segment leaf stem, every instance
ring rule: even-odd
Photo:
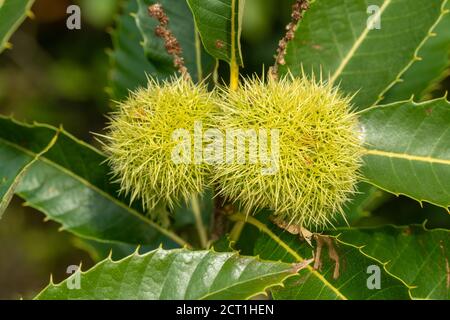
[[[219,61],[220,60],[216,59],[214,68],[212,76],[213,80],[213,84],[214,82],[215,86],[218,86],[219,84],[219,77],[218,73],[219,65]]]
[[[207,233],[205,227],[203,223],[200,207],[198,196],[194,193],[191,198],[191,204],[193,213],[195,220],[196,226],[200,241],[201,247],[205,249],[208,247],[208,242]]]
[[[203,80],[203,70],[202,66],[201,47],[201,43],[198,29],[194,22],[195,28],[195,45],[196,55],[197,75],[197,81],[200,82]]]
[[[236,62],[234,57],[232,60],[230,64],[230,89],[232,90],[236,90],[238,89],[239,79],[239,67]]]
[[[243,229],[245,225],[245,221],[236,221],[230,233],[230,240],[233,242],[237,242],[239,239]]]
[[[235,39],[236,35],[236,1],[238,0],[232,0],[231,3],[231,11],[232,9],[231,16],[231,50],[230,73],[230,89],[233,90],[237,90],[239,82],[239,65],[237,64],[236,55],[236,43]]]

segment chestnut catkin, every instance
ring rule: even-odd
[[[231,162],[218,164],[214,171],[214,182],[221,195],[240,204],[248,213],[260,208],[271,208],[275,216],[285,222],[311,228],[316,230],[331,223],[336,214],[344,214],[343,205],[355,191],[355,184],[359,177],[358,169],[361,163],[362,149],[357,115],[352,111],[350,98],[342,95],[332,85],[319,81],[288,76],[278,80],[270,79],[266,83],[255,77],[245,80],[236,91],[224,91],[218,101],[220,112],[216,120],[222,129],[264,129],[270,134],[270,129],[278,129],[279,137],[278,170],[273,174],[262,174],[262,169],[268,165],[261,162],[252,164]]]
[[[107,131],[105,147],[113,173],[121,187],[121,191],[129,195],[132,201],[139,198],[144,208],[150,211],[160,205],[171,207],[195,194],[202,192],[207,182],[204,178],[209,174],[210,168],[206,163],[196,163],[190,159],[183,164],[173,160],[173,150],[177,143],[173,138],[173,133],[180,129],[193,130],[195,122],[200,121],[205,128],[211,124],[211,113],[215,107],[210,94],[203,84],[195,85],[191,80],[182,77],[161,83],[149,79],[148,87],[139,89],[130,95],[129,99],[119,104],[118,110],[110,115],[110,123]],[[188,143],[194,145],[194,139]]]

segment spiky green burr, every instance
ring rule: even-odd
[[[173,156],[174,149],[178,142],[173,135],[177,130],[182,129],[192,131],[196,122],[200,122],[206,128],[212,125],[211,114],[215,107],[211,94],[202,84],[196,85],[189,79],[178,78],[160,83],[150,79],[147,88],[142,88],[132,93],[126,101],[118,105],[118,109],[110,115],[110,123],[107,129],[105,149],[109,156],[109,163],[122,192],[130,196],[131,200],[140,199],[144,208],[150,212],[156,207],[165,206],[172,208],[184,200],[188,200],[193,194],[197,194],[203,191],[207,183],[206,178],[210,171],[210,167],[203,162],[197,163],[189,155],[186,163],[175,162]],[[194,150],[194,138],[189,143]]]
[[[350,97],[343,96],[336,88],[322,81],[310,80],[305,77],[296,78],[290,77],[264,82],[257,78],[244,79],[238,90],[233,91],[223,90],[222,98],[217,100],[221,111],[216,121],[223,129],[278,129],[279,134],[278,145],[278,170],[273,174],[261,174],[266,165],[260,161],[254,164],[233,162],[217,164],[214,174],[214,182],[221,195],[240,204],[246,211],[252,213],[261,208],[271,208],[275,216],[290,224],[294,224],[315,229],[331,224],[337,214],[344,215],[344,205],[354,192],[363,153],[357,116],[352,110]]]

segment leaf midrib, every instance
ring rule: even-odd
[[[162,228],[158,225],[145,217],[140,213],[121,202],[116,199],[107,193],[83,178],[58,164],[51,160],[41,155],[38,160],[50,165],[65,174],[79,182],[113,203],[144,222],[169,238],[182,245],[186,244],[183,240],[176,235],[169,231]],[[24,148],[19,145],[12,143],[0,137],[0,141],[26,154],[31,157],[36,157],[36,153]]]
[[[330,83],[334,83],[338,77],[342,74],[343,71],[364,41],[367,37],[376,20],[376,17],[373,17],[369,24],[367,24],[363,31],[357,39],[340,64],[330,79]],[[378,17],[382,17],[381,16],[389,5],[390,5],[392,0],[385,0],[383,4],[378,12]]]
[[[284,273],[286,273],[286,276],[281,282],[288,278],[297,274],[298,273],[293,273],[288,270],[283,270],[285,271],[273,272],[275,273],[266,274],[262,277],[257,277],[249,279],[239,282],[227,287],[211,292],[209,292],[203,296],[198,298],[200,300],[204,300],[208,298],[210,296],[212,296],[221,292],[224,292],[234,287],[250,282],[255,281],[255,279],[259,278],[263,279],[265,278],[283,274]],[[254,295],[247,297],[247,299],[253,297]],[[277,284],[272,284],[274,285],[267,286],[270,287],[274,286]],[[256,292],[255,295],[257,294]]]
[[[301,256],[299,255],[297,251],[290,246],[284,241],[276,235],[264,224],[255,218],[251,216],[246,216],[239,213],[234,215],[235,218],[253,225],[261,231],[268,235],[269,237],[273,239],[278,246],[284,250],[289,254],[295,258],[299,262],[306,260]],[[349,300],[346,296],[339,291],[339,289],[334,286],[319,272],[309,265],[307,265],[305,269],[307,269],[311,274],[317,278],[330,290],[339,298],[343,300]]]
[[[20,15],[20,18],[12,25],[11,26],[9,30],[7,31],[2,39],[0,39],[0,52],[2,52],[12,35],[22,23],[25,18],[26,18],[26,14],[31,8],[34,2],[34,0],[29,0],[24,8],[24,13]],[[6,2],[6,0],[5,0],[1,2],[0,3],[0,11]]]
[[[116,265],[127,262],[131,262],[131,259],[135,258],[142,259],[143,262],[145,258],[150,256],[151,258],[147,264],[146,271],[151,260],[159,249],[154,250],[141,255],[136,251],[135,253],[116,261],[112,261],[111,256],[101,261],[90,269],[85,271],[79,270],[79,274],[82,276],[86,276],[93,272],[97,271],[102,268],[106,266],[107,264]],[[292,272],[292,269],[287,268],[286,270],[275,272],[258,277],[251,278],[215,291],[213,292],[209,292],[205,295],[194,299],[201,300],[207,299],[209,295],[210,296],[227,290],[236,286],[244,284],[253,281],[258,278],[266,278],[279,275],[286,273],[286,277],[280,281],[276,283],[266,286],[265,289],[280,284],[289,277],[293,276],[297,274],[296,272]],[[55,284],[51,281],[47,286],[38,293],[34,299],[39,299],[40,296],[49,289],[61,287],[64,284],[74,275],[73,274],[59,283]],[[187,249],[174,249],[170,251],[174,253],[177,252],[182,253]],[[250,298],[254,296],[259,293],[254,294],[246,298]],[[99,277],[97,277],[95,282],[98,282]],[[289,265],[288,263],[280,262],[281,263]],[[167,279],[167,273],[166,275],[166,281]],[[202,259],[206,258],[204,256]]]
[[[374,149],[366,149],[366,154],[376,156],[393,158],[402,159],[413,161],[416,161],[430,163],[435,163],[439,164],[450,165],[450,159],[443,159],[435,158],[428,156],[421,156],[413,155],[405,153],[393,152],[386,151]]]

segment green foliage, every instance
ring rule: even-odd
[[[378,188],[368,183],[364,182],[359,182],[356,187],[356,192],[349,200],[344,206],[344,216],[337,217],[337,222],[332,224],[337,227],[344,226],[353,225],[359,222],[364,218],[370,216],[371,212],[375,209],[384,201],[386,197],[386,193]]]
[[[21,150],[17,150],[14,145],[10,145],[8,141],[4,141],[0,146],[0,162],[4,163],[3,174],[0,184],[0,220],[22,178],[30,167],[46,152],[51,148],[56,141],[59,135],[59,131],[56,131],[54,137],[50,140],[48,145],[40,152],[36,153],[32,156],[26,154]]]
[[[12,1],[2,0],[0,3],[0,53],[6,48],[11,47],[11,45],[7,42],[13,33],[20,25],[26,17],[27,15],[31,15],[30,9],[35,0],[16,0]]]
[[[450,104],[445,97],[427,101],[449,72],[450,4],[447,0],[314,0],[298,25],[294,39],[287,44],[286,65],[280,67],[282,73],[292,72],[294,83],[305,83],[313,75],[341,88],[339,94],[329,85],[320,85],[317,93],[304,95],[304,87],[291,88],[283,78],[275,83],[244,83],[245,91],[239,85],[238,65],[242,65],[240,38],[244,0],[161,0],[169,19],[169,27],[181,44],[186,65],[195,83],[210,74],[213,60],[219,59],[230,63],[230,88],[219,87],[218,105],[223,107],[219,116],[222,127],[279,128],[288,136],[282,142],[282,152],[289,165],[282,180],[256,179],[252,166],[217,165],[215,185],[199,199],[186,197],[192,192],[175,192],[167,226],[156,223],[150,218],[167,214],[166,207],[153,200],[181,186],[197,184],[188,180],[189,174],[166,174],[170,179],[158,179],[164,159],[158,156],[160,144],[149,149],[148,143],[163,133],[167,140],[173,129],[189,126],[198,118],[195,99],[180,95],[159,101],[158,90],[152,91],[136,105],[121,105],[128,113],[117,132],[128,135],[111,150],[120,154],[121,163],[108,162],[106,155],[60,128],[41,124],[29,125],[0,115],[0,218],[14,194],[77,237],[76,246],[90,252],[98,262],[113,247],[115,257],[126,257],[116,262],[110,256],[87,271],[76,273],[59,284],[50,283],[36,299],[247,299],[266,292],[275,299],[449,299],[450,230],[444,228],[428,230],[423,226],[374,226],[378,211],[386,211],[382,204],[389,194],[402,195],[431,205],[410,221],[418,221],[424,214],[450,207]],[[150,0],[126,0],[111,33],[113,48],[110,52],[110,97],[125,102],[129,92],[147,84],[149,78],[162,81],[174,75],[176,70],[162,39],[155,35],[156,20],[148,16],[148,6],[157,2]],[[0,0],[0,52],[4,49],[10,36],[29,12],[32,1]],[[340,220],[320,234],[312,234],[303,227],[311,220],[313,226],[322,223],[334,214],[344,210],[348,221]],[[110,163],[116,171],[129,172],[130,166],[136,165],[126,186],[129,196],[120,194],[121,186],[112,180]],[[364,141],[362,178],[357,187],[359,193],[352,195],[360,154],[359,138]],[[272,216],[281,206],[281,210],[294,208],[285,218],[295,224],[272,224]],[[369,267],[380,268],[381,289],[370,289]],[[348,113],[348,97],[352,96],[359,121],[358,128],[349,131],[348,121],[355,125],[354,113]],[[368,5],[379,5],[382,29],[369,30],[377,23]],[[147,203],[130,201],[139,195],[149,180],[154,182],[146,191]],[[80,275],[82,290],[69,290],[67,285]],[[345,186],[346,195],[334,193],[337,179]],[[212,78],[217,86],[224,73],[219,67]],[[235,205],[222,202],[221,194],[239,200]],[[257,208],[254,216],[238,212],[242,205],[247,209]],[[156,104],[159,112],[157,122],[149,116]],[[320,201],[327,203],[327,216],[323,218]],[[396,216],[399,211],[383,212],[383,217]],[[306,212],[313,218],[292,220]],[[186,246],[182,249],[155,249],[162,244],[167,248]],[[311,106],[293,112],[302,102]],[[196,172],[201,179],[209,179],[206,172]],[[334,166],[323,174],[331,158]],[[69,91],[75,95],[80,87],[72,86]],[[138,245],[142,252],[128,255]],[[372,227],[358,227],[363,220]],[[244,252],[252,257],[240,256],[236,251]],[[346,119],[346,126],[336,119]]]
[[[301,75],[302,68],[308,73],[322,74],[325,78],[329,75],[332,82],[339,85],[342,91],[352,94],[357,93],[353,101],[357,108],[363,109],[375,104],[383,98],[383,94],[392,86],[416,58],[418,50],[428,38],[436,25],[443,16],[443,6],[447,0],[432,1],[412,0],[375,0],[369,3],[365,0],[355,0],[350,2],[338,0],[324,1],[314,1],[297,29],[295,39],[288,44],[285,70],[289,70],[297,76]],[[368,16],[367,11],[368,5],[376,5],[380,8],[381,18],[381,29],[369,30],[371,26],[375,26],[375,18],[367,24]]]
[[[235,59],[237,64],[242,65],[242,56],[240,44],[241,26],[245,0],[228,0],[224,1],[216,0],[187,0],[195,19],[195,21],[203,43],[208,53],[217,59],[221,59],[230,63]],[[234,26],[231,24],[234,20]]]
[[[289,263],[264,261],[251,257],[242,257],[235,253],[220,253],[212,251],[191,251],[182,249],[166,251],[160,248],[143,255],[136,253],[122,260],[115,262],[108,258],[86,272],[82,272],[80,278],[80,285],[82,290],[70,290],[66,284],[80,274],[76,273],[66,280],[56,285],[51,283],[35,298],[40,299],[164,299],[168,300],[191,299],[209,300],[216,299],[247,299],[265,292],[267,288],[281,284],[287,278],[295,275],[299,267]],[[97,281],[103,278],[107,281]]]
[[[156,36],[154,30],[158,23],[155,19],[149,17],[148,12],[148,7],[153,4],[160,3],[163,7],[169,19],[169,27],[180,43],[183,52],[182,54],[187,68],[194,80],[201,80],[204,66],[206,71],[212,65],[207,56],[205,56],[204,51],[199,42],[196,44],[196,37],[194,21],[186,1],[178,1],[164,0],[160,1],[146,0],[137,0],[139,6],[137,14],[135,15],[136,23],[142,34],[144,51],[149,61],[151,61],[159,72],[166,75],[173,75],[176,71],[174,66],[173,59],[166,51],[164,47],[164,41]],[[200,61],[202,68],[198,69],[197,65]]]
[[[361,247],[361,251],[382,262],[388,272],[401,279],[409,285],[412,297],[419,299],[450,299],[449,280],[449,273],[450,239],[449,230],[438,229],[428,230],[421,226],[413,225],[405,227],[396,227],[390,226],[378,228],[350,229],[338,229],[336,233],[341,240],[356,246]]]
[[[445,98],[417,104],[412,101],[395,103],[390,105],[374,107],[361,113],[361,120],[365,137],[367,151],[364,157],[365,165],[363,169],[363,173],[367,181],[385,190],[395,194],[403,194],[420,201],[426,201],[445,208],[450,207],[450,149],[449,145],[450,137],[450,104]]]
[[[433,31],[433,36],[429,38],[420,50],[418,54],[420,60],[415,62],[401,77],[402,81],[398,83],[387,92],[383,104],[391,103],[397,101],[410,99],[414,93],[414,100],[422,100],[428,96],[440,83],[449,73],[450,63],[450,15],[447,10],[450,10],[450,2],[447,2],[445,9],[447,12]]]
[[[135,23],[135,20],[130,13],[137,12],[137,0],[127,0],[122,13],[117,19],[115,29],[111,35],[114,49],[109,52],[111,68],[110,68],[108,92],[113,99],[119,101],[127,97],[129,92],[147,83],[146,73],[153,77],[161,77],[155,68],[154,64],[147,60],[141,43],[142,37]]]
[[[26,175],[21,178],[15,192],[26,201],[26,205],[33,207],[46,214],[48,218],[61,224],[61,229],[66,230],[83,237],[105,241],[114,241],[135,244],[152,244],[157,245],[161,242],[174,241],[185,243],[177,236],[153,223],[136,209],[128,206],[128,200],[118,198],[117,186],[110,183],[109,170],[105,163],[106,158],[103,154],[65,132],[50,126],[37,124],[31,126],[23,124],[2,116],[0,120],[0,144],[2,148],[2,158],[14,159],[17,164],[15,168],[8,166],[0,165],[0,176],[10,185],[15,183],[14,173],[20,173],[30,163]],[[51,141],[59,131],[59,135],[55,143]],[[51,148],[46,150],[51,142]]]
[[[320,300],[375,299],[409,299],[408,288],[402,281],[391,275],[383,269],[383,264],[379,261],[370,256],[363,254],[358,247],[346,243],[342,241],[335,241],[334,245],[339,261],[339,273],[336,278],[336,263],[328,257],[329,249],[325,247],[321,255],[322,265],[319,270],[314,270],[311,265],[300,271],[298,275],[287,280],[284,288],[280,288],[274,291],[274,299]],[[265,233],[262,233],[255,244],[254,253],[267,260],[279,260],[287,262],[297,261],[294,255]],[[272,227],[272,231],[278,233],[281,239],[289,249],[304,259],[311,256],[311,248],[305,241],[301,242],[298,236],[280,232]],[[378,266],[381,270],[382,290],[371,290],[367,285],[368,276],[367,268],[372,265]]]

